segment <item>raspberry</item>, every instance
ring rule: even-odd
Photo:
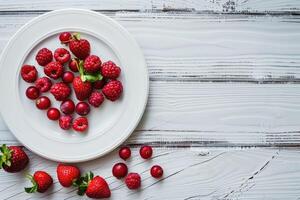
[[[108,61],[104,63],[103,63],[101,67],[101,73],[103,76],[104,77],[110,79],[114,79],[118,78],[121,72],[120,66],[119,68],[115,63],[111,62],[113,61]]]
[[[49,77],[55,79],[57,79],[61,77],[64,71],[64,69],[62,65],[58,62],[51,62],[45,66],[44,69],[44,73]]]
[[[45,66],[52,61],[53,57],[52,53],[49,49],[45,48],[43,48],[39,50],[36,56],[36,61],[37,61],[39,65],[44,66]]]
[[[73,120],[72,116],[68,115],[64,115],[66,116],[61,116],[59,119],[59,126],[64,130],[69,130],[71,128],[72,124],[72,120]]]
[[[103,87],[106,83],[105,79],[101,79],[103,80],[99,80],[93,83],[93,88],[96,89],[102,89]]]
[[[35,67],[31,65],[24,65],[23,67],[22,65],[21,72],[21,77],[22,77],[24,81],[31,83],[32,83],[37,79],[37,75],[38,73]]]
[[[70,55],[69,51],[63,48],[59,48],[55,50],[54,55],[55,60],[61,63],[62,64],[67,63],[70,59],[71,56]]]
[[[138,189],[141,185],[141,178],[139,174],[137,173],[130,173],[126,176],[125,181],[125,182],[128,188],[131,189]]]
[[[102,93],[97,91],[96,91],[92,92],[92,93],[88,100],[89,104],[90,104],[95,107],[99,107],[103,102],[104,101],[104,97]]]
[[[63,101],[67,99],[68,99],[69,95],[70,95],[71,91],[70,87],[66,84],[62,82],[58,82],[60,83],[56,83],[52,86],[50,91],[53,95],[57,101]]]
[[[88,73],[94,73],[99,72],[101,67],[101,63],[102,63],[99,57],[94,55],[91,55],[87,57],[84,62],[84,70]]]
[[[40,77],[42,78],[38,78],[35,83],[35,85],[41,92],[45,92],[49,91],[52,85],[52,84],[51,80],[47,77]]]
[[[117,80],[113,80],[109,82],[103,87],[102,91],[103,93],[106,97],[108,99],[112,101],[114,101],[118,99],[121,95],[123,91],[123,87],[121,82]]]
[[[88,121],[86,117],[78,117],[80,118],[75,119],[72,126],[74,130],[80,132],[84,132],[88,127]]]

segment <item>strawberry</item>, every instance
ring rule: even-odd
[[[40,193],[44,193],[53,183],[53,179],[52,178],[47,172],[41,171],[36,171],[33,176],[31,175],[27,175],[27,178],[32,182],[33,186],[28,188],[25,188],[25,191],[28,193],[35,193],[36,191]]]
[[[59,164],[57,167],[57,176],[60,183],[63,187],[70,187],[74,181],[75,182],[79,177],[80,179],[80,171],[76,166],[70,165]]]
[[[12,173],[18,172],[24,169],[27,165],[29,161],[29,159],[27,155],[22,149],[22,148],[17,146],[13,146],[7,147],[4,143],[0,149],[2,153],[2,154],[0,157],[0,168],[2,168],[2,166],[5,171]]]
[[[104,198],[108,198],[111,196],[111,192],[107,183],[102,177],[98,176],[94,176],[92,172],[88,172],[84,177],[82,177],[75,182],[74,181],[74,185],[78,187],[78,195],[82,195],[85,193],[88,197],[97,199]]]
[[[78,100],[82,101],[88,98],[92,92],[92,85],[91,83],[87,81],[83,82],[80,77],[75,77],[73,80],[73,86],[76,96]]]
[[[72,35],[72,38],[70,42],[69,43],[69,47],[71,52],[78,58],[84,60],[88,55],[89,57],[90,51],[90,44],[87,40],[83,39],[80,39],[80,34],[78,33],[76,33]]]

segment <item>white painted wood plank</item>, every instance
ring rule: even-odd
[[[42,10],[52,10],[72,7],[75,8],[80,8],[98,10],[160,10],[167,11],[172,10],[187,11],[224,12],[280,12],[284,11],[293,12],[299,11],[300,7],[299,1],[291,0],[216,0],[212,1],[202,0],[142,0],[131,0],[127,1],[123,0],[104,0],[100,1],[96,0],[79,1],[69,0],[62,1],[56,0],[46,0],[42,1],[38,0],[16,0],[12,1],[0,0],[0,10],[5,11],[21,11],[25,10],[29,11]]]
[[[137,191],[131,191],[126,188],[121,180],[117,180],[111,176],[111,168],[114,163],[121,161],[118,157],[116,151],[103,158],[93,161],[80,164],[80,168],[85,172],[91,170],[100,175],[106,178],[112,190],[112,199],[203,199],[295,199],[300,196],[300,186],[298,183],[300,180],[300,171],[299,150],[261,149],[246,149],[242,150],[234,149],[207,149],[193,148],[189,150],[155,149],[154,153],[155,157],[149,161],[144,161],[137,155],[138,149],[133,150],[133,157],[127,162],[129,166],[129,171],[141,173],[142,179],[142,188]],[[24,178],[25,172],[15,175],[0,172],[0,187],[2,199],[12,199],[16,200],[48,198],[55,199],[80,199],[72,189],[66,189],[61,187],[57,181],[55,170],[57,163],[42,159],[30,153],[31,163],[30,167],[26,171],[31,173],[37,170],[46,170],[52,175],[55,181],[54,187],[45,194],[37,194],[31,195],[23,193],[23,187],[29,185],[29,182]],[[164,167],[165,173],[164,180],[160,181],[152,178],[148,172],[152,164],[159,164]]]

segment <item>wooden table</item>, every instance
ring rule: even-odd
[[[208,199],[300,199],[300,66],[300,1],[294,0],[156,0],[99,0],[66,0],[62,1],[20,0],[9,1],[0,0],[0,49],[3,49],[8,40],[20,27],[31,19],[51,10],[70,7],[92,9],[110,16],[120,23],[136,38],[146,57],[150,78],[150,93],[148,105],[141,123],[126,143],[133,148],[133,157],[128,163],[130,170],[142,174],[142,188],[138,191],[129,191],[122,182],[111,177],[111,166],[120,160],[116,151],[100,159],[79,164],[83,171],[91,170],[107,179],[112,190],[112,199],[187,199],[191,200]],[[55,173],[57,163],[46,160],[28,151],[31,161],[28,171],[16,175],[0,172],[0,198],[16,200],[33,199],[80,199],[73,189],[62,188],[57,181]],[[25,173],[45,169],[54,176],[55,184],[48,193],[31,195],[24,193],[23,187],[30,184],[24,177]],[[143,144],[151,144],[155,149],[154,156],[151,161],[145,162],[138,155],[138,149]],[[8,130],[4,123],[0,120],[0,143],[19,144]],[[159,164],[165,168],[165,177],[160,180],[153,179],[148,172],[152,164]]]

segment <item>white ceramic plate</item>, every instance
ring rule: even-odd
[[[32,20],[21,28],[11,39],[3,51],[0,62],[0,85],[1,95],[0,104],[2,117],[11,131],[22,144],[34,152],[48,159],[65,162],[79,162],[89,160],[106,154],[124,142],[134,130],[141,118],[147,102],[149,81],[144,57],[134,38],[118,23],[110,18],[92,11],[77,9],[65,9],[47,13]],[[25,89],[31,85],[23,81],[20,75],[20,69],[23,64],[35,65],[39,72],[39,76],[44,76],[43,69],[35,60],[35,55],[40,48],[47,47],[53,51],[57,48],[62,46],[58,39],[59,33],[64,31],[77,32],[81,33],[82,38],[88,39],[91,44],[91,53],[100,56],[103,61],[113,60],[121,67],[122,71],[120,78],[123,84],[124,90],[121,99],[114,102],[106,100],[100,108],[93,108],[88,116],[89,122],[89,130],[84,134],[60,129],[57,122],[48,120],[45,111],[38,110],[35,106],[35,101],[28,100],[25,95]],[[46,95],[52,99],[52,105],[59,108],[59,102],[55,101],[50,93]]]

